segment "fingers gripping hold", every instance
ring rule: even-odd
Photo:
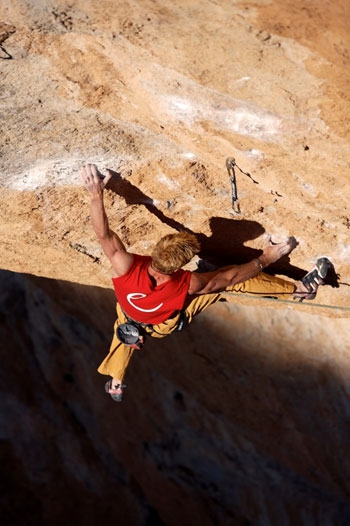
[[[112,176],[112,172],[109,170],[107,170],[107,175],[105,176],[100,172],[95,164],[87,164],[81,167],[81,171],[80,172],[82,181],[85,186],[90,192],[96,190],[103,190],[107,185]]]

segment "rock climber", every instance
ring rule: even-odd
[[[103,192],[113,173],[109,169],[104,177],[95,164],[87,164],[81,168],[81,179],[90,195],[90,215],[93,228],[99,242],[112,267],[112,280],[117,300],[116,307],[117,317],[114,328],[114,334],[109,353],[98,368],[99,373],[112,377],[105,383],[105,389],[114,401],[122,401],[125,386],[123,382],[126,370],[135,349],[140,349],[148,336],[160,338],[179,330],[192,321],[194,317],[211,305],[220,300],[225,292],[235,292],[287,298],[313,299],[316,295],[318,287],[323,281],[331,264],[328,258],[321,258],[317,260],[315,268],[300,281],[294,282],[264,273],[265,268],[289,253],[296,245],[293,237],[284,242],[265,247],[260,256],[244,264],[227,266],[208,272],[200,273],[181,269],[200,251],[200,245],[195,235],[184,231],[167,235],[160,239],[153,249],[151,255],[140,255],[129,252],[125,247],[120,237],[110,228],[104,205]]]

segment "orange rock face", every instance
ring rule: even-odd
[[[0,209],[1,263],[2,463],[7,479],[4,507],[8,524],[56,524],[83,519],[86,525],[119,519],[124,524],[338,524],[349,524],[349,412],[350,341],[349,31],[350,9],[347,1],[192,2],[163,0],[131,2],[71,0],[32,2],[14,1],[0,4]],[[257,256],[270,235],[275,242],[294,235],[299,246],[269,271],[299,280],[321,254],[330,256],[335,268],[313,302],[296,303],[233,296],[207,311],[183,333],[147,345],[130,363],[126,401],[116,405],[104,394],[104,379],[95,370],[109,348],[115,305],[108,264],[94,236],[89,219],[89,200],[77,173],[82,162],[95,162],[102,171],[109,167],[116,173],[105,197],[111,224],[132,251],[147,254],[159,237],[183,226],[201,235],[203,257],[216,264],[240,263]],[[233,156],[239,167],[236,176],[241,215],[233,211],[231,187],[224,160]]]

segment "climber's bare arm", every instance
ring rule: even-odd
[[[189,290],[189,294],[202,294],[213,293],[223,291],[226,287],[241,283],[257,275],[262,269],[275,262],[283,256],[289,253],[296,245],[294,238],[289,238],[287,242],[280,243],[275,245],[270,245],[263,250],[263,254],[256,259],[241,265],[234,265],[226,267],[207,273],[192,273]]]
[[[132,254],[128,253],[122,241],[116,233],[110,229],[108,219],[105,211],[103,199],[103,192],[108,182],[112,176],[112,172],[108,171],[105,177],[102,176],[95,165],[89,164],[81,168],[81,178],[84,185],[90,194],[90,211],[92,226],[104,252],[112,264],[114,276],[123,276],[129,269],[133,260]]]

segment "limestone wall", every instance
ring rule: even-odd
[[[4,524],[50,524],[114,521],[127,525],[180,524],[347,525],[349,521],[350,242],[349,177],[349,7],[346,1],[222,1],[48,1],[14,0],[0,4],[0,75],[1,391],[1,423],[2,505]],[[114,404],[103,391],[105,379],[95,371],[110,345],[115,309],[109,266],[90,228],[88,196],[78,180],[82,162],[93,162],[116,173],[105,195],[111,226],[120,233],[128,249],[145,255],[159,237],[183,226],[200,235],[203,257],[216,264],[240,263],[257,256],[270,235],[275,242],[294,234],[298,247],[269,271],[299,280],[321,254],[330,256],[335,268],[314,302],[282,302],[233,296],[204,313],[183,333],[150,344],[132,360],[127,377],[127,395],[122,404]],[[237,169],[237,188],[242,214],[232,212],[231,188],[224,162],[233,156],[246,175]]]

